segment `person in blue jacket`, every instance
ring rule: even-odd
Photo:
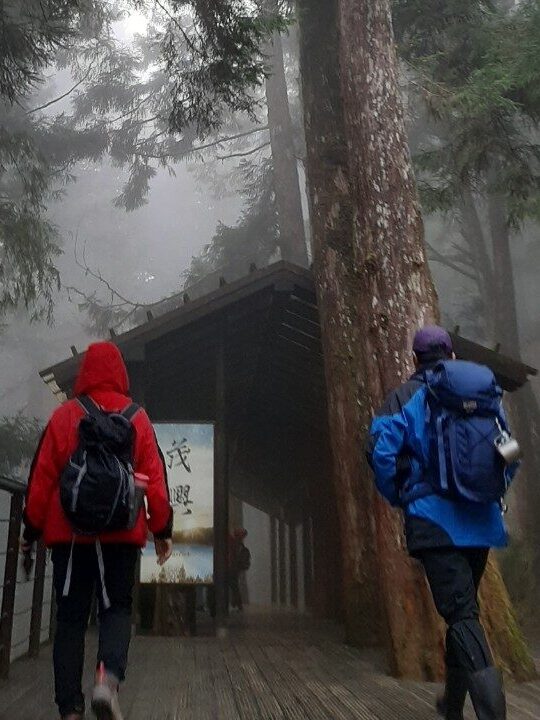
[[[416,371],[410,379],[390,394],[371,424],[369,459],[375,474],[377,488],[390,504],[403,509],[408,550],[424,567],[437,610],[447,623],[446,650],[447,677],[444,695],[437,701],[437,711],[447,720],[463,720],[463,709],[468,690],[479,720],[504,720],[507,714],[501,674],[494,666],[494,661],[479,619],[478,590],[486,565],[490,548],[500,548],[507,544],[507,536],[499,503],[484,504],[446,498],[426,489],[426,478],[429,471],[427,400],[428,389],[424,373],[442,360],[455,359],[450,335],[442,327],[430,326],[417,331],[412,348]]]

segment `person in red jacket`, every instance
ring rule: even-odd
[[[94,698],[98,697],[104,720],[122,720],[117,697],[118,684],[124,679],[131,632],[132,593],[138,556],[147,539],[148,531],[153,533],[158,561],[161,565],[170,557],[172,550],[172,513],[164,465],[149,418],[142,408],[132,417],[135,438],[133,456],[134,473],[149,478],[146,493],[147,513],[143,505],[133,529],[108,533],[92,538],[76,535],[63,511],[60,498],[60,476],[78,444],[78,428],[85,411],[76,398],[61,405],[53,414],[42,437],[31,468],[24,514],[23,553],[41,536],[52,551],[53,575],[57,604],[57,620],[54,647],[55,699],[63,720],[82,720],[84,713],[84,697],[82,690],[85,633],[88,623],[94,586],[100,587],[100,620],[98,660]],[[113,343],[103,342],[90,345],[84,357],[74,389],[75,398],[88,395],[103,411],[120,412],[130,405],[128,374],[121,353]],[[68,571],[71,575],[67,596],[65,590]]]

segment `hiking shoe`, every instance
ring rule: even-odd
[[[451,667],[447,669],[446,683],[444,693],[437,698],[436,705],[437,713],[445,720],[464,720],[463,712],[467,691],[467,676],[466,672],[460,669]]]
[[[91,704],[92,710],[98,720],[123,720],[118,699],[118,691],[119,681],[114,675],[107,673],[103,663],[101,663],[96,674],[96,680],[92,695],[92,700]]]

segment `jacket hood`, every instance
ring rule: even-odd
[[[74,391],[76,396],[84,395],[96,390],[107,390],[126,395],[129,390],[129,381],[126,366],[119,349],[112,342],[98,342],[90,345],[87,350],[83,359],[75,385]]]

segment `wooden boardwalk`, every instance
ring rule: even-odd
[[[250,614],[245,618],[232,620],[228,638],[223,640],[211,638],[183,639],[138,637],[133,641],[128,678],[121,697],[126,720],[434,720],[433,702],[438,686],[397,681],[387,676],[379,656],[344,647],[336,630],[293,615]],[[0,682],[0,720],[52,720],[57,716],[52,701],[51,650],[46,647],[38,660],[20,660],[13,664],[10,682]],[[509,720],[531,720],[540,718],[540,682],[509,688]],[[90,684],[92,659],[89,657],[87,676]],[[91,637],[88,656],[96,645]],[[469,708],[466,717],[470,720],[474,717]]]

